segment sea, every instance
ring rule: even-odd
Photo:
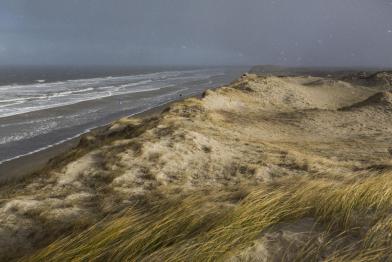
[[[105,125],[121,117],[134,115],[165,104],[171,101],[190,96],[200,94],[207,89],[222,86],[233,81],[250,68],[238,67],[114,67],[90,66],[86,67],[32,66],[2,66],[0,70],[0,165],[7,162],[53,147],[77,137],[97,127]]]

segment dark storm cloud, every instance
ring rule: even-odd
[[[272,1],[250,0],[111,0],[0,0],[0,64],[131,64],[258,64],[325,65],[392,66],[392,0],[278,0]]]

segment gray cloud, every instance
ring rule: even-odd
[[[0,5],[0,64],[128,64],[132,65],[149,64],[267,64],[310,65],[392,66],[392,0],[278,0],[272,1],[250,0],[115,0],[111,1],[101,0],[1,0]]]

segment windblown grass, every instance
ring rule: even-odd
[[[185,198],[157,203],[150,213],[135,208],[115,218],[108,218],[84,232],[57,241],[25,260],[30,261],[215,261],[219,260],[252,261],[252,255],[247,256],[246,250],[262,237],[265,231],[281,224],[290,224],[304,218],[312,218],[316,227],[320,228],[308,242],[293,250],[287,246],[285,252],[267,257],[289,261],[317,261],[321,259],[328,261],[384,261],[392,258],[392,173],[372,175],[357,181],[341,182],[322,179],[288,179],[278,184],[261,186],[252,190],[247,196],[236,203],[232,203],[227,194],[204,195],[203,193],[194,193]],[[315,241],[322,236],[324,241]]]

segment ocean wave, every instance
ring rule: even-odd
[[[80,79],[57,82],[36,83],[27,85],[18,85],[0,86],[0,97],[3,98],[0,102],[0,118],[15,115],[46,109],[59,107],[97,99],[101,99],[113,96],[144,92],[149,92],[175,86],[179,87],[186,84],[187,82],[207,79],[214,75],[220,74],[220,72],[213,72],[205,70],[189,70],[187,71],[172,71],[113,77],[113,76],[85,79]]]
[[[26,100],[26,98],[16,98],[12,99],[0,100],[0,104],[3,103],[15,102],[22,101]]]
[[[52,131],[59,124],[56,122],[50,122],[42,126],[37,127],[37,126],[32,130],[31,131],[14,134],[9,136],[5,136],[0,138],[0,145],[5,144],[12,142],[30,138],[39,135],[45,134]]]
[[[46,98],[50,98],[48,99],[55,97],[63,97],[68,95],[84,93],[91,91],[95,90],[93,89],[95,88],[85,88],[87,89],[78,90],[68,91],[60,92],[49,95],[48,94]]]
[[[11,104],[0,106],[0,118],[23,114],[32,112],[42,110],[60,107],[94,100],[106,98],[118,95],[125,95],[137,93],[148,92],[159,90],[171,87],[175,85],[166,85],[157,87],[145,88],[126,90],[119,92],[119,87],[115,88],[114,86],[101,87],[101,89],[99,92],[95,92],[89,93],[84,96],[78,98],[74,98],[64,99],[68,96],[59,94],[50,96],[43,96],[39,98],[44,98],[49,101],[53,100],[55,98],[64,98],[60,101],[52,101],[52,103],[46,103],[45,105],[39,104],[35,106],[28,106],[16,108],[6,108],[13,106]]]
[[[182,75],[185,77],[190,74],[203,74],[205,75],[211,73],[211,71],[200,69],[202,70],[195,70],[173,71],[166,71],[151,73],[138,74],[134,75],[116,76],[112,76],[100,77],[84,79],[75,79],[63,81],[53,82],[38,82],[30,84],[19,84],[6,85],[0,86],[0,92],[3,91],[19,89],[42,88],[58,87],[65,85],[67,86],[72,85],[80,86],[81,85],[91,85],[103,83],[108,82],[119,82],[123,81],[130,82],[142,80],[142,81],[146,81],[163,80],[178,77]]]
[[[67,91],[49,94],[39,95],[41,96],[35,96],[23,97],[0,100],[0,107],[3,107],[13,105],[17,103],[15,102],[19,102],[16,104],[20,104],[24,102],[29,101],[55,98],[58,97],[62,97],[70,95],[75,94],[85,93],[94,90],[94,88],[87,88],[85,89],[79,90]],[[1,104],[5,104],[6,105],[1,105]]]

